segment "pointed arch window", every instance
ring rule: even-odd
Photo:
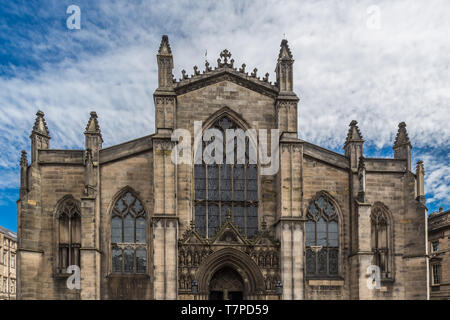
[[[325,196],[321,196],[310,202],[307,213],[307,221],[305,227],[306,265],[306,273],[307,277],[329,277],[338,276],[339,272],[339,221],[336,209],[330,201]]]
[[[112,210],[111,231],[111,239],[112,247],[111,251],[112,259],[112,273],[146,273],[147,269],[147,215],[141,201],[131,191],[127,191],[117,200]]]
[[[62,202],[58,210],[58,272],[65,273],[68,266],[73,265],[80,266],[81,230],[81,219],[80,208],[76,200],[72,198],[68,198]]]
[[[371,247],[373,254],[373,264],[380,267],[381,277],[383,279],[391,278],[392,274],[392,263],[391,259],[392,253],[392,248],[390,236],[392,226],[390,224],[388,211],[384,205],[377,203],[372,207],[370,219],[371,219]]]
[[[246,159],[238,158],[240,149],[237,145],[238,138],[234,138],[234,159],[233,164],[227,164],[226,157],[226,129],[241,129],[230,117],[225,115],[216,121],[211,128],[218,129],[222,134],[223,138],[220,142],[223,146],[223,159],[222,164],[194,164],[194,211],[195,227],[200,234],[207,238],[213,237],[222,223],[226,220],[226,211],[231,210],[232,220],[244,237],[251,238],[257,233],[258,227],[258,167],[249,160],[251,151],[249,138],[245,135],[245,141],[238,140],[245,143],[244,155]],[[203,143],[204,150],[213,141]]]

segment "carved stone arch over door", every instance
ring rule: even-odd
[[[265,293],[265,281],[260,269],[256,263],[245,253],[239,250],[231,248],[226,248],[217,251],[207,257],[195,274],[195,278],[198,282],[198,299],[208,299],[210,296],[210,291],[211,280],[217,280],[214,276],[222,270],[232,270],[237,273],[242,280],[243,286],[243,299],[247,299],[251,300],[256,299],[261,299]]]

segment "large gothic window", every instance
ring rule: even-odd
[[[326,197],[322,195],[309,204],[307,215],[308,220],[305,227],[306,243],[306,275],[309,277],[328,277],[337,276],[339,272],[339,239],[338,216],[333,205]]]
[[[72,265],[76,265],[80,266],[81,229],[81,220],[80,209],[76,200],[71,197],[69,197],[60,204],[58,211],[58,271],[62,273],[66,272],[68,266]]]
[[[131,192],[127,191],[117,201],[113,207],[111,224],[112,228],[111,237],[112,249],[112,273],[145,273],[147,269],[147,216],[144,208],[140,200]]]
[[[226,157],[226,138],[225,134],[227,129],[239,129],[236,123],[226,116],[224,116],[214,123],[212,127],[219,130],[223,135],[223,141],[219,142],[223,144],[223,160],[222,164],[197,164],[194,166],[195,190],[195,201],[194,205],[195,223],[196,228],[201,235],[207,238],[213,237],[221,224],[225,221],[227,211],[231,212],[232,220],[244,237],[251,238],[256,234],[258,227],[258,168],[256,164],[252,164],[249,160],[249,140],[247,136],[245,139],[245,159],[238,161],[237,138],[235,138],[234,145],[234,160],[233,164],[227,164]],[[211,141],[203,144],[203,151],[212,140]]]
[[[388,215],[388,211],[383,205],[379,204],[375,204],[371,211],[371,245],[372,251],[374,255],[374,259],[373,264],[379,266],[382,278],[390,278],[391,274],[390,257],[390,242],[389,235],[391,226],[389,224]]]

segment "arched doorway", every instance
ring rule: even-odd
[[[235,270],[229,267],[223,267],[216,272],[212,277],[209,284],[209,300],[243,300],[244,284],[242,278]]]
[[[265,283],[264,278],[259,268],[249,255],[239,250],[232,248],[226,248],[217,251],[207,257],[202,263],[195,276],[198,281],[198,292],[195,298],[200,300],[213,299],[243,299],[247,300],[260,299],[265,295]],[[228,294],[226,297],[224,289],[228,290]],[[230,296],[229,292],[233,292]]]

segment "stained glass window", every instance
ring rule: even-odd
[[[80,266],[81,229],[81,218],[79,206],[74,198],[68,198],[62,202],[58,210],[58,220],[59,224],[58,237],[58,250],[59,248],[58,257],[59,258],[58,265],[58,271],[63,273],[67,271],[67,267],[71,265],[76,265]]]
[[[147,268],[147,216],[144,208],[140,200],[131,192],[127,190],[115,204],[112,212],[111,227],[112,257],[112,271],[115,273],[145,273]]]
[[[339,272],[339,244],[338,217],[335,208],[324,196],[320,196],[309,204],[307,215],[308,220],[305,224],[306,267],[306,273],[308,277],[328,277],[337,276]]]
[[[227,209],[231,210],[232,221],[238,228],[241,233],[244,237],[251,238],[257,233],[258,227],[258,168],[256,164],[249,163],[249,138],[245,137],[244,159],[238,158],[239,147],[237,145],[237,141],[244,141],[240,138],[236,137],[234,141],[234,160],[233,164],[227,164],[226,157],[227,150],[226,147],[226,129],[240,129],[235,122],[226,115],[214,123],[212,127],[221,131],[223,135],[223,160],[222,164],[196,164],[194,167],[194,189],[195,193],[194,197],[195,201],[194,206],[195,225],[198,232],[203,236],[207,238],[213,237],[222,223],[225,222]],[[210,143],[206,141],[203,145],[203,150]]]

